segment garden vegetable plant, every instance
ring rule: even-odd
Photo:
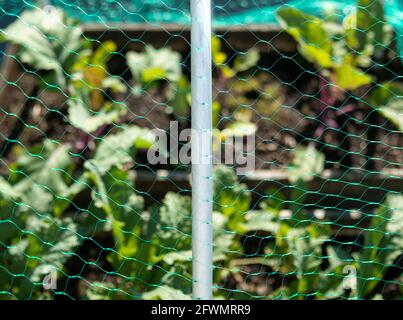
[[[15,58],[26,73],[35,75],[34,92],[21,107],[26,113],[8,112],[23,123],[21,132],[3,138],[0,179],[0,299],[190,299],[192,283],[192,207],[189,189],[179,184],[158,198],[150,190],[137,184],[140,174],[154,174],[162,168],[168,172],[166,180],[188,168],[179,166],[154,166],[143,159],[156,140],[153,130],[158,119],[164,124],[176,119],[184,129],[190,126],[190,82],[186,55],[167,47],[158,47],[147,43],[139,48],[122,48],[111,40],[91,40],[83,35],[83,28],[60,9],[49,7],[55,20],[49,21],[49,12],[37,9],[27,11],[0,33],[0,39],[17,47]],[[280,25],[296,41],[299,61],[307,66],[316,89],[310,94],[301,93],[292,80],[287,86],[274,72],[276,63],[270,65],[267,53],[255,47],[232,54],[225,36],[212,36],[213,79],[213,134],[218,138],[220,149],[227,137],[256,135],[256,150],[264,150],[264,169],[281,168],[285,178],[261,193],[258,187],[271,179],[256,181],[251,186],[247,176],[236,176],[235,166],[215,165],[213,173],[213,253],[214,299],[402,299],[403,209],[403,194],[392,190],[379,201],[368,202],[370,209],[362,220],[351,226],[312,214],[316,208],[331,209],[311,201],[312,187],[329,167],[352,172],[351,163],[344,160],[352,153],[346,142],[352,134],[347,131],[346,121],[363,126],[369,142],[378,141],[375,133],[382,129],[379,117],[392,128],[387,135],[400,134],[403,129],[402,108],[402,84],[397,77],[383,76],[373,71],[382,59],[393,54],[394,43],[391,29],[385,21],[379,1],[358,0],[358,8],[340,23],[312,16],[294,8],[285,7],[276,12]],[[329,143],[325,134],[329,131],[337,135],[336,148],[342,149],[342,160],[329,157]],[[344,239],[335,227],[358,230],[354,239]],[[40,136],[26,142],[23,133],[33,127]],[[61,98],[55,107],[46,101],[47,94]],[[365,164],[358,170],[374,173],[374,168]],[[357,273],[349,278],[346,269]],[[400,147],[390,148],[399,155]],[[364,112],[364,117],[357,119],[358,112]],[[277,161],[283,154],[286,160]]]

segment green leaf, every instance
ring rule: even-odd
[[[181,67],[181,57],[179,53],[175,52],[168,48],[164,48],[156,49],[149,44],[142,53],[132,52],[127,52],[127,63],[135,81],[135,84],[143,86],[159,80],[165,80],[173,82],[178,82],[182,74]]]
[[[120,131],[114,134],[110,134],[101,141],[97,148],[93,159],[86,161],[85,168],[90,169],[95,166],[102,176],[104,174],[113,166],[121,168],[124,164],[132,162],[135,150],[138,148],[148,148],[152,146],[155,140],[154,134],[148,129],[142,128],[135,126],[123,126]]]
[[[389,103],[385,106],[380,108],[379,110],[381,114],[391,122],[401,131],[403,131],[403,99],[399,99]]]
[[[378,111],[383,116],[391,122],[401,131],[403,131],[403,85],[398,82],[391,81],[389,82],[381,83],[375,88],[371,91],[368,101],[369,105]]]
[[[403,195],[388,194],[383,205],[377,210],[375,215],[371,217],[371,221],[369,226],[364,235],[364,246],[359,256],[358,282],[358,296],[362,298],[367,298],[372,294],[375,287],[383,278],[389,266],[393,263],[395,259],[403,253]]]
[[[160,67],[150,67],[152,68],[148,68],[144,69],[141,75],[141,79],[142,83],[146,84],[149,83],[159,80],[166,79],[167,75],[167,71]]]
[[[394,81],[388,81],[390,82],[381,83],[376,86],[371,92],[369,96],[368,102],[370,106],[377,110],[382,115],[392,123],[401,131],[403,131],[403,86],[401,83]]]
[[[21,193],[14,189],[13,186],[8,183],[4,178],[0,176],[0,201],[12,201],[17,199],[21,197]]]
[[[121,300],[124,298],[118,294],[120,293],[120,290],[116,288],[114,284],[110,282],[92,282],[88,287],[85,293],[86,297],[90,300]]]
[[[385,49],[392,39],[392,30],[387,24],[384,16],[383,3],[379,0],[357,0],[356,25],[356,36],[358,40],[358,45],[355,49],[358,51],[363,51],[368,45],[375,48],[371,50],[376,53]]]
[[[119,221],[123,223],[120,227],[120,229],[130,233],[139,221],[143,207],[143,199],[135,194],[135,190],[129,173],[116,167],[112,167],[107,173],[102,174],[94,166],[88,175],[95,184],[96,188],[92,191],[92,197],[97,207],[103,208],[112,220],[113,221]]]
[[[321,244],[325,241],[321,239],[312,237],[308,231],[301,228],[293,228],[288,233],[286,240],[288,244],[289,250],[298,279],[297,294],[302,295],[311,294],[317,291],[318,280],[320,272],[319,268],[323,259],[321,251]]]
[[[0,243],[6,243],[12,239],[17,233],[21,226],[21,217],[19,213],[19,208],[22,196],[19,192],[2,177],[0,175]]]
[[[333,63],[332,58],[330,54],[324,50],[311,45],[302,44],[300,47],[300,51],[303,56],[309,61],[313,63],[315,63],[324,68],[329,68],[333,66]]]
[[[228,219],[219,212],[213,212],[213,262],[224,261],[227,259],[227,255],[234,240],[234,234],[227,230],[226,231]],[[178,263],[190,263],[192,260],[192,256],[191,245],[187,240],[186,243],[188,246],[187,250],[182,244],[181,247],[181,251],[173,251],[162,255],[161,258],[163,261],[169,265],[174,265]],[[178,234],[182,232],[178,230]],[[185,198],[183,201],[187,201]]]
[[[242,183],[239,183],[238,179],[235,173],[231,168],[222,165],[217,167],[216,167],[213,173],[213,180],[214,200],[213,207],[215,211],[222,212],[228,219],[228,225],[231,230],[236,231],[241,231],[243,227],[243,222],[246,214],[250,207],[251,199],[251,194],[246,185]]]
[[[156,236],[160,244],[167,249],[167,253],[173,250],[176,251],[189,250],[191,245],[192,220],[191,219],[191,201],[190,197],[168,192],[163,200],[163,206],[161,206],[159,213],[159,223],[156,232]]]
[[[381,107],[386,106],[390,103],[403,98],[403,86],[400,82],[394,81],[388,81],[390,82],[385,82],[377,84],[377,86],[371,91],[370,95],[370,99],[369,101],[372,107],[377,108]]]
[[[186,77],[182,76],[178,80],[175,85],[174,92],[174,98],[168,103],[172,108],[174,115],[179,119],[187,117],[189,115],[190,107],[189,99],[190,93],[190,84]]]
[[[122,93],[126,92],[127,88],[123,81],[122,81],[120,77],[116,76],[110,76],[112,77],[107,77],[103,79],[102,84],[102,88],[106,89],[110,89],[112,92],[117,93]]]
[[[285,29],[300,45],[299,49],[302,55],[308,60],[319,65],[320,66],[326,68],[331,66],[332,58],[331,59],[332,51],[332,43],[322,21],[316,17],[305,13],[295,8],[289,7],[285,7],[278,10],[276,14],[279,22],[283,29]]]
[[[330,245],[326,247],[327,254],[327,258],[329,262],[330,266],[331,269],[335,269],[335,268],[349,264],[354,264],[355,262],[353,256],[348,252],[340,246],[334,246]]]
[[[87,180],[84,174],[78,178],[74,180],[74,181],[65,191],[58,195],[57,195],[53,205],[53,211],[56,217],[61,217],[62,213],[72,204],[73,200],[77,195],[88,187]]]
[[[180,263],[184,262],[188,263],[192,261],[192,251],[190,250],[186,250],[184,251],[173,251],[166,254],[162,255],[161,259],[167,264],[169,265],[173,265],[176,263]]]
[[[315,299],[336,299],[347,298],[345,290],[345,284],[343,281],[346,277],[346,273],[343,272],[344,265],[337,267],[328,269],[324,272],[320,273],[316,289],[317,291],[315,295]]]
[[[317,269],[322,262],[321,245],[325,240],[318,239],[311,236],[311,234],[302,228],[292,228],[288,233],[286,240],[289,246],[291,255],[293,256],[294,265],[297,271],[302,277],[304,273],[314,271],[318,271]]]
[[[212,59],[215,65],[221,65],[225,63],[227,59],[227,55],[223,52],[221,51],[222,49],[221,40],[220,38],[216,36],[212,36],[211,42],[212,54]]]
[[[104,107],[98,111],[92,111],[89,101],[81,96],[81,98],[70,98],[68,105],[68,119],[71,125],[89,134],[95,131],[100,127],[104,125],[114,124],[123,116],[127,113],[127,109],[126,105],[119,103],[113,103],[104,105]]]
[[[227,261],[229,259],[230,249],[234,242],[235,238],[235,234],[230,230],[228,230],[229,226],[228,225],[229,219],[221,213],[217,212],[213,212],[213,262],[223,261]]]
[[[20,171],[32,181],[51,191],[59,193],[64,192],[67,188],[64,176],[68,171],[72,164],[71,158],[69,153],[70,149],[69,145],[55,143],[49,140],[45,140],[44,144],[36,147],[29,153],[25,153],[18,158],[16,163]],[[20,190],[24,190],[25,183],[23,182],[17,184],[16,188]]]
[[[142,197],[135,194],[132,178],[129,173],[113,166],[109,171],[103,174],[97,170],[97,167],[91,167],[91,171],[87,172],[87,176],[95,185],[91,193],[95,206],[104,210],[112,226],[114,234],[115,240],[122,248],[129,240],[133,246],[133,242],[129,239],[139,237],[139,233],[143,224],[142,210],[144,205]]]
[[[364,85],[370,84],[372,80],[371,76],[364,73],[347,62],[343,62],[342,64],[334,67],[334,74],[335,78],[334,80],[337,86],[345,90],[354,90]]]
[[[16,182],[12,187],[22,195],[22,202],[25,208],[48,213],[53,210],[53,203],[57,197],[61,197],[68,192],[73,166],[69,152],[70,148],[68,145],[58,144],[46,139],[43,145],[39,145],[35,147],[29,152],[25,152],[19,156],[16,162],[16,166],[12,173],[11,177]]]
[[[218,36],[212,36],[211,40],[212,60],[215,66],[221,73],[223,77],[228,79],[232,78],[236,75],[236,71],[230,68],[226,63],[227,59],[227,55],[226,53],[222,51],[222,47],[221,40]]]
[[[392,210],[392,214],[389,222],[386,228],[387,234],[385,235],[387,238],[387,242],[384,247],[385,251],[385,261],[387,265],[392,265],[399,256],[403,254],[403,195],[399,194],[388,194],[384,203],[384,204],[388,210]]]
[[[66,79],[71,72],[71,68],[81,51],[86,45],[82,39],[82,31],[72,19],[66,17],[62,10],[52,7],[51,12],[41,9],[29,10],[25,11],[19,16],[17,20],[7,27],[3,32],[3,37],[7,40],[22,47],[18,54],[20,61],[31,66],[36,70],[45,70],[51,72],[53,76],[52,85],[58,85],[62,90],[66,89],[67,85]]]
[[[113,166],[106,172],[99,171],[97,166],[92,166],[87,174],[88,177],[95,185],[91,193],[95,206],[104,210],[112,229],[115,245],[115,250],[108,256],[108,260],[115,268],[120,273],[126,276],[135,276],[148,262],[148,256],[152,252],[141,252],[142,243],[146,241],[143,237],[145,227],[147,223],[143,215],[144,202],[142,197],[136,195],[132,179],[127,172],[119,168]]]
[[[249,232],[252,231],[265,231],[270,233],[274,235],[278,232],[280,225],[278,219],[276,217],[276,213],[269,210],[252,210],[247,213],[246,218],[245,227],[245,231]]]
[[[53,218],[48,220],[44,217],[32,216],[28,218],[27,225],[27,230],[33,234],[29,236],[29,246],[26,252],[31,256],[38,256],[40,262],[33,271],[31,277],[32,281],[38,282],[53,269],[60,270],[68,259],[74,255],[74,252],[78,245],[79,241],[76,231],[76,226],[70,219],[66,218],[62,220]]]
[[[263,210],[270,210],[276,213],[276,216],[279,216],[280,212],[280,210],[284,209],[284,206],[286,199],[285,195],[279,190],[276,188],[270,188],[265,192],[265,196],[262,200],[259,205]]]
[[[113,92],[125,92],[127,88],[118,76],[110,76],[108,72],[108,63],[117,49],[117,45],[112,41],[109,40],[102,43],[94,50],[89,49],[80,54],[73,67],[73,73],[69,81],[69,90],[70,92],[69,105],[72,99],[74,106],[81,103],[88,112],[98,111],[103,108],[102,112],[107,112],[106,108],[116,107],[112,105],[119,103],[110,103],[105,101],[106,91],[108,88]],[[89,115],[85,117],[90,118]]]
[[[214,130],[217,126],[220,120],[220,116],[222,107],[220,103],[217,101],[213,101],[212,106],[212,126]]]
[[[247,71],[249,69],[256,66],[260,58],[260,54],[258,49],[257,48],[253,48],[244,53],[239,53],[234,60],[233,69],[237,72]]]
[[[325,158],[324,154],[318,151],[312,146],[305,147],[299,146],[293,150],[294,157],[288,169],[288,176],[291,183],[295,184],[299,181],[307,182],[313,180],[317,176],[321,174],[324,169],[324,164]]]
[[[38,297],[41,293],[43,278],[52,272],[59,273],[68,259],[73,256],[76,249],[79,243],[75,224],[69,219],[56,219],[46,215],[29,215],[23,231],[15,244],[9,246],[5,254],[2,258],[2,266],[6,267],[7,273],[5,279],[7,283],[3,283],[18,299],[25,299]],[[12,275],[24,274],[24,277],[16,277]],[[0,269],[0,279],[4,275]]]

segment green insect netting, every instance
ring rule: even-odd
[[[107,1],[81,0],[29,1],[0,1],[0,299],[190,299],[192,291],[192,189],[189,135],[185,134],[191,126],[191,57],[189,0]],[[217,299],[403,299],[403,64],[403,5],[401,0],[289,1],[284,0],[212,1],[213,17],[212,53],[213,97],[211,108],[214,164],[211,178],[213,185],[213,263],[213,296]]]

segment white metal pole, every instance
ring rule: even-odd
[[[191,76],[192,108],[191,115],[192,137],[192,237],[193,299],[201,299],[206,300],[212,298],[212,215],[212,98],[212,72],[211,49],[211,0],[191,0]]]

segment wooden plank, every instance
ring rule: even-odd
[[[171,33],[177,32],[183,30],[191,30],[189,25],[170,23],[161,23],[163,24],[155,23],[102,23],[104,24],[96,23],[85,23],[82,25],[84,32],[102,32],[114,30],[129,32],[143,32],[162,31],[166,32]],[[214,32],[231,32],[235,31],[248,32],[277,32],[282,29],[276,24],[240,24],[227,26],[223,25],[213,26]]]
[[[376,207],[382,202],[384,197],[387,192],[403,192],[403,169],[386,169],[379,172],[374,172],[370,173],[362,171],[357,172],[351,171],[347,173],[333,170],[325,170],[322,175],[314,178],[308,185],[306,192],[306,198],[304,202],[307,208],[322,208],[327,209],[331,208],[342,209],[361,209],[370,210]],[[154,198],[162,198],[165,193],[170,191],[188,194],[190,190],[189,177],[189,172],[181,171],[153,170],[143,167],[142,171],[136,170],[136,188],[145,194],[145,196],[150,195]],[[240,176],[240,181],[246,184],[247,188],[252,192],[254,202],[257,202],[265,196],[266,190],[273,188],[278,190],[285,194],[288,198],[291,198],[292,185],[288,180],[286,170],[257,170],[247,176]]]
[[[84,34],[89,38],[101,42],[107,40],[112,40],[116,42],[120,48],[125,48],[136,49],[141,48],[146,43],[150,43],[157,47],[169,46],[176,50],[182,51],[190,49],[190,30],[189,26],[176,24],[83,24]],[[292,52],[296,50],[296,42],[286,33],[281,31],[278,25],[268,24],[252,24],[250,25],[224,26],[219,26],[214,28],[214,32],[226,39],[227,44],[241,51],[256,47],[262,50],[269,51],[274,49],[279,51],[288,52]]]

